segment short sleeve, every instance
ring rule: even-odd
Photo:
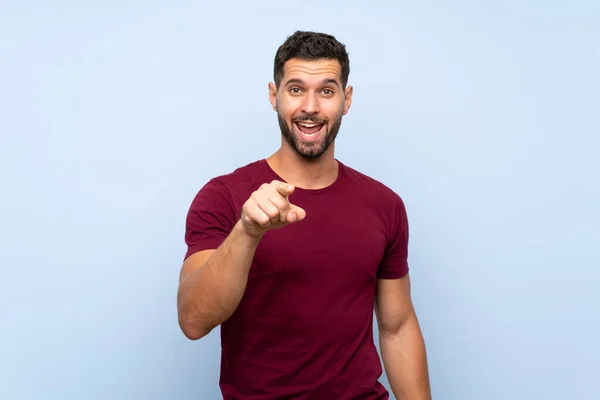
[[[397,279],[406,275],[409,271],[408,258],[408,252],[409,230],[407,215],[405,207],[400,197],[397,197],[393,207],[392,208],[390,218],[393,223],[389,225],[387,239],[387,244],[384,256],[379,268],[377,277],[381,279]]]
[[[199,251],[218,248],[230,233],[234,226],[236,221],[236,216],[229,191],[217,178],[213,178],[202,187],[193,200],[187,215],[185,230],[185,242],[187,246],[187,250],[184,259]]]

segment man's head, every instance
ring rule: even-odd
[[[276,53],[274,65],[274,83],[269,84],[270,102],[277,113],[281,132],[286,141],[298,154],[307,159],[316,159],[326,152],[335,139],[340,128],[343,115],[347,113],[351,104],[353,88],[347,85],[349,72],[349,61],[345,46],[337,41],[333,36],[321,33],[309,32],[296,32],[281,45]]]

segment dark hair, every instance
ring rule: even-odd
[[[274,78],[277,88],[279,86],[284,74],[284,65],[289,59],[298,58],[306,60],[329,59],[337,59],[341,65],[342,85],[344,89],[346,87],[350,70],[348,54],[346,50],[345,45],[336,40],[334,36],[322,33],[306,31],[296,31],[293,35],[289,36],[285,42],[279,47],[275,56],[274,65]]]

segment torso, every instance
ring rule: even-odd
[[[250,271],[245,293],[236,311],[221,327],[223,347],[221,385],[225,398],[272,398],[268,397],[251,397],[251,393],[271,392],[277,398],[295,395],[305,399],[319,398],[348,398],[387,399],[387,393],[378,380],[383,370],[372,338],[373,308],[378,269],[384,256],[389,239],[389,223],[386,219],[386,206],[395,199],[383,185],[341,164],[337,181],[329,187],[317,190],[296,190],[289,200],[307,211],[305,220],[266,233],[258,246]],[[220,179],[232,194],[235,209],[239,211],[251,193],[263,183],[279,178],[263,159]]]

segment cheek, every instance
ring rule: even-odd
[[[280,98],[279,105],[280,112],[290,118],[298,115],[302,114],[304,101],[303,101],[302,97],[296,97],[283,94]]]
[[[323,115],[327,117],[330,121],[334,121],[338,119],[340,115],[342,115],[344,111],[345,107],[343,100],[341,103],[336,102],[334,103],[328,104],[327,107],[322,109],[322,111]]]
[[[288,110],[288,111],[285,115],[284,113],[284,117],[289,126],[292,127],[292,120],[300,116],[302,113],[301,111],[293,110]]]
[[[294,114],[294,109],[292,105],[288,102],[284,101],[281,101],[278,105],[278,110],[279,114],[286,120],[289,121]]]

